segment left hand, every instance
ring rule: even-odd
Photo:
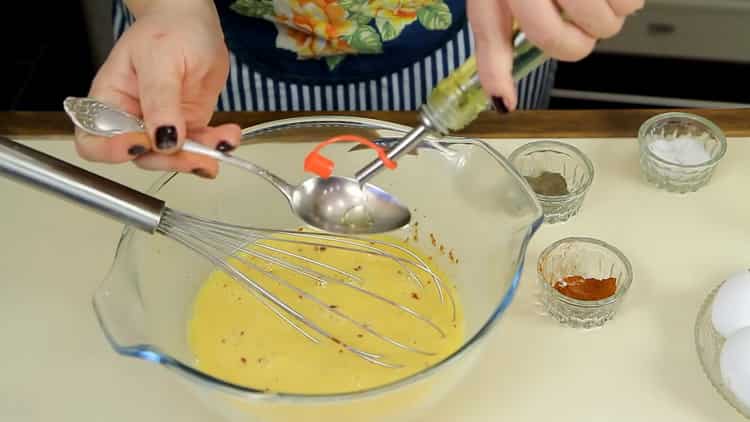
[[[512,110],[516,108],[517,96],[512,75],[513,50],[511,42],[513,23],[514,18],[530,41],[552,58],[564,61],[577,61],[589,55],[593,50],[597,40],[609,38],[619,33],[627,16],[642,8],[646,0],[467,0],[468,14],[475,39],[478,70],[482,85],[488,94],[501,101],[505,108]]]

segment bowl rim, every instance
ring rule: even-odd
[[[586,168],[586,179],[582,185],[577,189],[565,195],[555,196],[534,193],[540,200],[546,203],[558,203],[567,202],[573,199],[585,195],[593,183],[595,175],[595,169],[593,163],[586,154],[572,144],[560,141],[544,139],[528,142],[516,148],[510,155],[508,159],[515,169],[515,160],[522,154],[534,149],[547,146],[551,149],[562,149],[566,150],[582,160]]]
[[[296,404],[313,403],[327,403],[368,398],[392,391],[418,382],[429,377],[442,368],[456,361],[481,343],[510,305],[516,295],[524,269],[526,252],[533,236],[543,224],[544,218],[542,208],[531,187],[504,156],[483,140],[468,138],[454,138],[456,144],[471,144],[479,147],[489,154],[515,178],[535,205],[534,219],[529,224],[519,250],[515,259],[516,267],[506,292],[500,296],[501,300],[473,336],[465,339],[460,347],[447,357],[429,367],[407,377],[382,385],[358,391],[329,394],[302,394],[267,391],[252,388],[232,383],[203,372],[149,344],[125,345],[120,344],[108,329],[96,302],[96,298],[115,272],[125,247],[138,232],[125,226],[117,243],[114,259],[108,273],[94,293],[94,308],[100,327],[109,343],[118,354],[133,357],[160,364],[181,374],[196,382],[243,399],[261,400],[280,402],[292,402]],[[384,121],[345,116],[322,116],[323,121],[327,118],[337,125],[352,125],[359,128],[372,129],[374,124],[380,124],[379,128],[396,131],[410,131],[409,127]],[[254,144],[246,139],[255,127],[261,128],[256,133],[263,133],[279,130],[272,124],[300,124],[317,127],[321,126],[321,117],[303,117],[266,122],[243,130],[243,141],[240,146],[248,146]],[[173,179],[185,176],[175,171],[161,174],[145,193],[155,195]]]
[[[726,136],[718,126],[710,120],[701,116],[692,113],[682,112],[667,112],[653,116],[641,124],[638,133],[638,140],[640,147],[641,153],[653,160],[672,167],[684,169],[700,169],[709,168],[717,165],[725,155],[728,148]],[[697,122],[707,127],[708,129],[717,140],[720,146],[719,152],[708,161],[698,164],[691,164],[693,165],[675,163],[664,159],[653,153],[645,142],[646,134],[653,126],[661,121],[675,118]]]
[[[541,252],[537,261],[537,276],[543,287],[547,291],[556,299],[567,304],[582,308],[598,308],[618,302],[629,291],[633,278],[633,273],[632,264],[622,251],[607,242],[592,237],[576,236],[561,238],[548,246]],[[548,256],[562,245],[572,243],[588,243],[606,249],[611,252],[622,262],[625,267],[625,280],[617,279],[617,286],[615,294],[604,299],[592,301],[582,300],[571,298],[562,294],[552,287],[543,276],[544,265]]]

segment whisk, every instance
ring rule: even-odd
[[[284,269],[319,284],[335,284],[369,298],[417,320],[438,336],[445,337],[445,332],[426,315],[364,287],[360,275],[290,250],[300,246],[333,249],[395,264],[415,288],[426,288],[421,278],[426,278],[439,296],[440,303],[450,307],[454,321],[456,310],[454,298],[441,279],[418,255],[399,245],[379,239],[337,235],[319,232],[263,229],[229,224],[202,218],[171,209],[162,201],[0,136],[0,172],[7,177],[55,195],[65,198],[148,233],[159,234],[176,241],[207,259],[245,287],[271,311],[309,340],[320,343],[321,338],[336,342],[342,348],[374,364],[392,368],[402,367],[398,362],[389,362],[384,354],[366,350],[340,341],[336,334],[317,323],[281,298],[244,270],[251,269],[342,320],[392,346],[408,352],[432,356],[434,352],[409,345],[406,341],[384,334],[370,324],[357,320],[340,309],[291,282],[274,268]]]

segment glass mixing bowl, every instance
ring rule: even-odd
[[[465,340],[462,346],[446,359],[412,376],[388,385],[352,393],[314,396],[265,392],[231,384],[199,370],[187,342],[187,324],[195,294],[213,268],[209,262],[171,239],[126,229],[118,243],[113,267],[94,295],[94,307],[103,331],[117,353],[158,363],[171,370],[207,405],[233,421],[287,421],[326,422],[343,420],[372,421],[408,421],[421,414],[426,407],[443,398],[477,360],[482,339],[492,330],[512,300],[517,289],[528,242],[543,221],[542,210],[532,190],[504,157],[482,141],[451,138],[428,142],[418,149],[418,156],[408,155],[401,159],[397,171],[385,170],[372,182],[394,194],[413,211],[412,225],[403,230],[414,230],[416,222],[422,234],[418,245],[425,251],[435,250],[427,234],[433,233],[461,262],[450,266],[447,255],[433,254],[455,284],[465,310]],[[166,201],[170,208],[225,222],[274,229],[293,229],[300,226],[281,194],[258,177],[224,166],[217,180],[207,181],[191,175],[171,174],[161,177],[148,192]],[[373,137],[401,136],[410,128],[371,119],[328,117],[291,119],[257,125],[244,131],[244,143],[234,154],[257,162],[294,183],[311,176],[303,173],[303,159],[316,143],[343,132]],[[335,174],[350,175],[374,157],[373,151],[349,151],[353,144],[332,144],[322,152],[337,163]]]

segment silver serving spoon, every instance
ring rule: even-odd
[[[306,180],[298,186],[294,186],[267,170],[246,160],[212,149],[194,141],[187,140],[182,147],[182,151],[204,155],[252,173],[265,179],[285,196],[293,212],[309,225],[327,231],[346,234],[366,234],[386,232],[400,228],[408,224],[411,218],[410,211],[389,193],[371,184],[362,186],[354,179],[333,176],[326,179],[315,177]],[[144,132],[145,128],[142,119],[93,99],[69,97],[64,100],[64,109],[77,127],[93,135],[108,137],[129,132]]]

